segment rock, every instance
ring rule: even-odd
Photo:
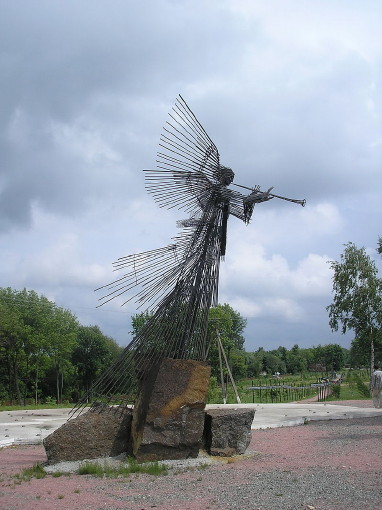
[[[99,406],[67,422],[48,436],[43,441],[49,464],[65,461],[71,461],[96,458],[104,456],[116,456],[127,451],[132,417],[132,410],[125,408],[113,408],[106,406],[105,407]]]
[[[132,451],[139,462],[158,460],[196,458],[202,444],[205,414],[204,409],[207,396],[210,373],[210,366],[206,363],[193,360],[173,359],[163,359],[155,375],[155,381],[147,382],[147,391],[143,388],[139,401],[135,407],[131,434],[132,442]]]
[[[255,410],[251,409],[208,409],[205,414],[204,445],[208,453],[215,456],[230,456],[244,453],[248,446],[251,440],[251,426],[254,418]]]

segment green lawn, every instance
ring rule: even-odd
[[[348,400],[367,400],[371,398],[371,396],[367,396],[359,391],[357,387],[351,387],[347,384],[341,384],[340,394],[340,398],[333,396],[328,398],[327,401]]]
[[[66,408],[72,408],[75,404],[70,403],[60,404],[46,404],[40,403],[42,404],[32,404],[23,406],[17,405],[0,405],[0,411],[5,411],[26,410],[49,409]]]

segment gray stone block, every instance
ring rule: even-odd
[[[251,440],[251,426],[254,418],[255,410],[251,409],[238,409],[208,409],[205,413],[204,443],[206,450],[210,455],[219,456],[230,456],[239,454],[243,454],[246,450]]]
[[[125,408],[97,407],[71,420],[70,420],[45,438],[43,442],[49,463],[52,464],[64,461],[73,461],[87,459],[91,459],[105,456],[115,456],[127,452],[132,418],[132,410]]]

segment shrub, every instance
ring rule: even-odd
[[[339,384],[333,384],[332,387],[332,396],[339,400],[340,397],[341,389],[341,385]]]
[[[357,374],[354,378],[356,383],[356,386],[358,390],[361,395],[367,398],[370,398],[370,391],[368,387],[363,381],[361,377]]]

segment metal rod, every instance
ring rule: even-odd
[[[301,200],[297,199],[293,199],[274,194],[270,193],[269,192],[269,196],[276,198],[277,198],[295,203],[302,205],[304,207],[306,203],[306,201],[305,199]],[[232,183],[232,185],[246,189],[247,189],[253,192],[254,191],[260,191],[255,188],[251,188],[243,185],[235,184],[237,183]]]

